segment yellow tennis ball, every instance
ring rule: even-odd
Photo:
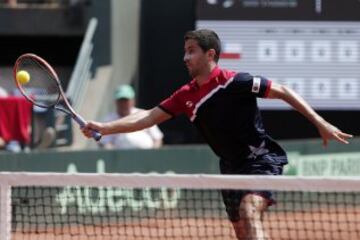
[[[23,70],[22,70],[18,72],[17,71],[16,77],[17,81],[21,84],[27,84],[30,80],[30,75],[27,71]]]

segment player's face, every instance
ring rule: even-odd
[[[208,58],[206,53],[201,49],[196,40],[190,39],[185,41],[185,44],[184,48],[185,52],[184,57],[184,61],[188,70],[190,75],[194,78],[200,74],[206,67],[208,63]]]

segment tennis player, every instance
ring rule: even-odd
[[[97,130],[103,135],[136,131],[158,124],[180,114],[186,114],[190,120],[199,130],[213,150],[220,157],[220,169],[222,174],[247,174],[278,175],[282,174],[283,166],[288,163],[285,151],[265,132],[257,104],[257,98],[282,99],[302,114],[316,126],[325,146],[331,138],[346,144],[352,136],[343,132],[323,119],[296,93],[291,89],[260,76],[253,76],[245,72],[235,72],[220,68],[217,64],[221,50],[220,39],[214,31],[202,29],[185,33],[184,61],[190,74],[193,79],[155,107],[149,110],[141,111],[120,120],[104,123],[90,121],[82,130],[87,137],[91,137],[91,129]],[[222,194],[228,216],[233,225],[236,235],[238,239],[269,239],[263,228],[262,219],[263,212],[273,201],[271,192],[265,191],[245,191],[223,190]]]

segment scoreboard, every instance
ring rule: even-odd
[[[195,28],[208,28],[217,32],[222,40],[222,54],[219,62],[220,66],[237,71],[248,72],[254,75],[261,75],[274,81],[290,86],[306,99],[317,110],[360,110],[360,0],[347,0],[343,1],[335,0],[198,0],[196,8],[197,19]],[[275,110],[288,109],[289,105],[277,100],[260,100],[258,105],[263,109]]]

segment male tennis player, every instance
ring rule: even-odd
[[[196,126],[214,151],[220,158],[220,169],[222,174],[251,174],[280,175],[287,161],[286,152],[270,137],[265,132],[257,104],[257,97],[283,100],[301,113],[317,127],[325,146],[330,139],[334,139],[342,143],[348,143],[347,139],[353,137],[343,132],[323,119],[296,93],[288,87],[278,84],[260,76],[255,76],[242,72],[238,73],[224,69],[219,68],[217,64],[221,49],[220,41],[216,33],[210,30],[188,31],[185,36],[185,50],[184,61],[193,80],[179,89],[171,96],[152,109],[138,112],[120,120],[105,123],[89,122],[82,130],[87,137],[91,137],[91,129],[98,130],[102,135],[135,131],[153,126],[180,114],[185,113]],[[238,239],[269,239],[263,228],[261,220],[263,212],[272,202],[271,193],[267,191],[230,191],[222,191],[224,201],[229,218],[232,223]]]

